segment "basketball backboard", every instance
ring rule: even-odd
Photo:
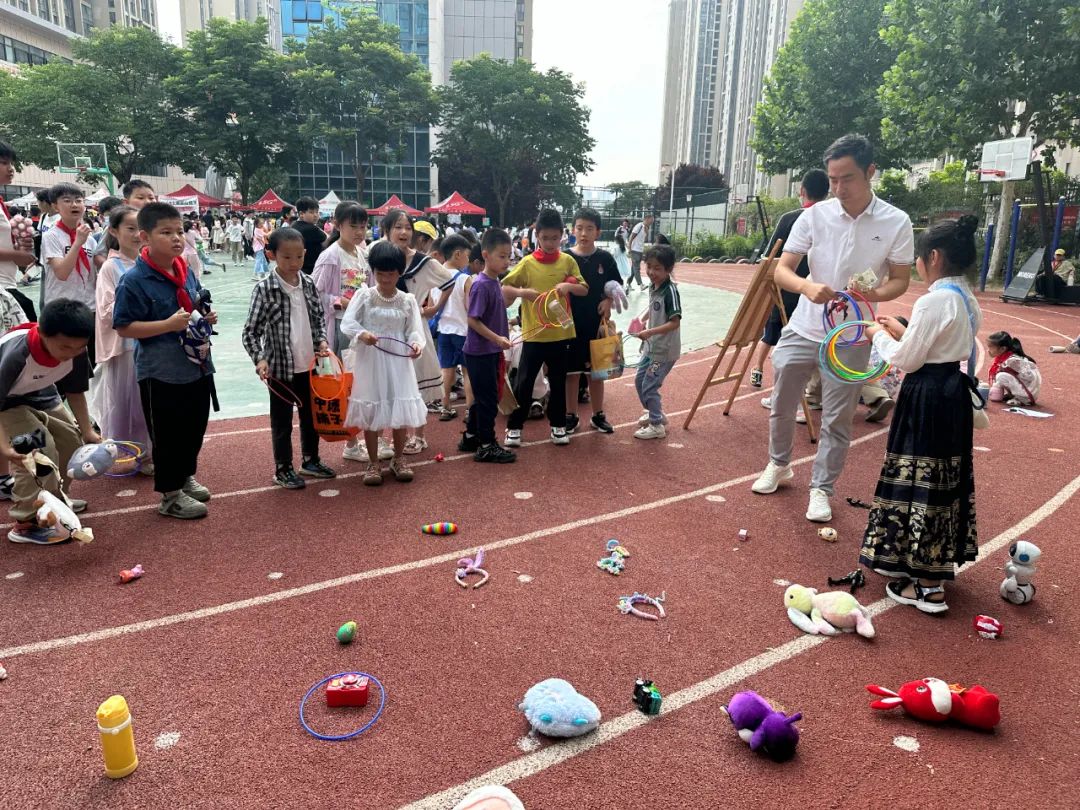
[[[740,183],[736,184],[734,196],[732,202],[736,204],[744,203],[750,195],[750,183]]]
[[[1031,136],[1020,137],[987,142],[983,144],[982,156],[979,167],[980,179],[984,182],[1011,180],[1025,180],[1030,162],[1033,140]]]
[[[108,173],[108,169],[105,143],[71,143],[57,142],[57,152],[58,158],[57,169],[60,173],[79,174],[103,174]]]

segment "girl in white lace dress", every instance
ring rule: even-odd
[[[365,485],[376,486],[382,483],[382,474],[378,456],[378,431],[392,429],[394,455],[390,463],[390,471],[398,481],[412,481],[413,475],[404,458],[406,429],[422,427],[426,423],[427,409],[418,387],[413,361],[420,356],[425,342],[425,328],[415,296],[398,290],[396,285],[406,266],[405,254],[397,247],[387,242],[378,242],[371,249],[368,258],[376,286],[359,289],[353,296],[341,321],[341,330],[354,348],[351,367],[354,382],[346,417],[346,425],[362,429],[370,460],[363,477]]]

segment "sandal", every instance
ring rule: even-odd
[[[428,444],[426,439],[413,435],[407,439],[402,452],[407,455],[414,455],[420,453],[428,448]]]
[[[363,484],[367,486],[380,486],[383,482],[383,477],[378,463],[371,462],[367,466],[362,478]]]
[[[389,466],[391,472],[396,480],[400,482],[411,482],[415,476],[403,456],[395,456],[391,461]]]
[[[910,579],[906,581],[896,581],[888,583],[886,587],[887,596],[900,604],[914,607],[923,613],[934,614],[946,612],[948,607],[944,600],[945,590],[940,585],[929,587],[921,585],[916,579]],[[915,597],[906,597],[901,594],[909,585],[914,588]],[[943,598],[939,601],[932,601],[928,598],[940,594]]]

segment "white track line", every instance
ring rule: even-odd
[[[639,711],[633,710],[601,724],[594,733],[553,744],[504,764],[463,783],[404,806],[403,810],[442,810],[452,805],[470,791],[485,785],[496,784],[505,785],[539,773],[619,737],[653,721]],[[790,660],[826,642],[827,637],[803,635],[665,697],[659,715],[665,715],[712,696],[752,676]],[[1071,481],[1048,501],[1022,520],[981,546],[978,560],[960,567],[962,572],[993,554],[1052,515],[1080,489],[1080,475]],[[875,617],[900,605],[889,598],[883,598],[867,607]]]
[[[117,637],[211,617],[268,604],[372,579],[420,570],[456,560],[475,550],[475,546],[468,546],[436,556],[368,570],[237,601],[89,632],[16,646],[0,650],[0,660],[26,654],[43,652]],[[656,500],[530,532],[484,545],[489,550],[504,548],[566,532],[654,510],[754,481],[760,473],[754,472],[708,486]],[[852,447],[886,434],[889,428],[883,428],[853,440]],[[808,455],[792,461],[793,467],[813,462],[815,455]]]
[[[1009,318],[1020,321],[1042,330],[1061,337],[1067,341],[1071,341],[1076,337],[1067,335],[1038,323],[1021,317],[998,311],[982,308],[982,312]]]
[[[144,511],[157,510],[159,503],[152,503],[81,514],[81,522],[85,523],[92,518],[130,514]],[[277,485],[267,485],[226,492],[215,492],[212,496],[214,500],[251,495],[278,490]],[[363,470],[349,473],[340,473],[333,479],[325,479],[324,482],[345,480],[359,477],[364,474]],[[473,458],[473,453],[461,453],[445,456],[444,463]],[[768,386],[737,397],[736,401],[759,396],[772,389]],[[410,463],[413,468],[435,464],[434,457]],[[523,442],[522,447],[529,447],[546,444],[549,438]],[[726,398],[718,401],[701,405],[698,410],[721,406],[726,403]],[[638,427],[637,420],[616,425],[616,429]],[[580,437],[606,435],[596,431],[588,431],[574,435]],[[684,409],[667,414],[670,418],[688,413],[690,409]],[[0,523],[0,530],[11,528],[16,524],[12,522]]]

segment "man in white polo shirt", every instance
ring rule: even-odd
[[[796,411],[807,381],[818,364],[819,347],[826,333],[823,323],[824,305],[836,297],[836,291],[845,289],[853,277],[869,269],[877,275],[878,285],[864,296],[873,303],[895,299],[907,291],[914,254],[913,233],[909,215],[873,195],[871,184],[875,171],[872,145],[864,136],[846,134],[825,151],[824,162],[834,197],[805,210],[793,227],[774,275],[779,287],[802,296],[773,353],[774,383],[770,420],[769,464],[751,488],[758,494],[768,494],[795,476],[790,466],[794,437]],[[860,393],[860,384],[844,383],[823,372],[821,397],[822,411],[821,435],[811,477],[807,520],[826,523],[832,516],[829,502],[849,449],[852,421]],[[871,346],[838,347],[838,359],[851,369],[866,369]],[[808,278],[800,278],[794,272],[805,255],[810,269]]]

